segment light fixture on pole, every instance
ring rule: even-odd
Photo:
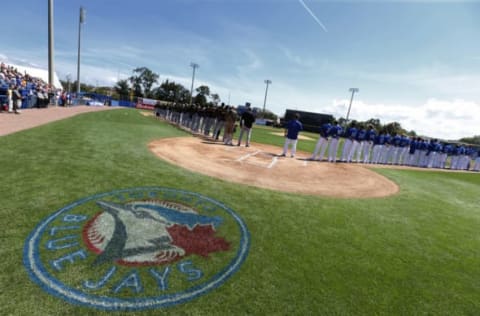
[[[264,79],[264,83],[266,84],[266,86],[264,101],[263,110],[263,114],[265,117],[266,104],[268,89],[269,85],[273,82],[271,80],[267,79],[265,81]]]
[[[348,109],[345,122],[345,125],[349,124],[348,123],[349,116],[353,100],[354,94],[359,92],[359,89],[357,88],[351,88],[348,90],[352,93],[351,96],[350,103]]]
[[[83,7],[80,7],[79,22],[78,41],[78,50],[77,69],[77,96],[80,92],[80,65],[81,37],[81,25],[84,23],[85,19],[86,12]]]
[[[193,62],[192,61],[190,65],[193,69],[192,78],[191,89],[190,102],[190,106],[192,105],[193,97],[193,89],[195,76],[195,72],[198,67],[199,69],[199,65]]]
[[[66,76],[67,82],[67,92],[70,93],[71,76],[71,75],[69,72]]]

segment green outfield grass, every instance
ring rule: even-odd
[[[124,188],[155,186],[167,187],[196,192],[222,202],[241,216],[249,229],[251,240],[249,255],[239,270],[221,286],[206,294],[183,304],[155,310],[114,313],[133,315],[159,315],[168,314],[195,315],[477,315],[480,310],[480,175],[472,173],[455,173],[384,169],[375,170],[397,183],[401,188],[399,194],[386,198],[364,199],[343,199],[289,194],[232,183],[194,173],[162,161],[149,151],[146,145],[152,140],[165,137],[189,135],[152,117],[145,117],[136,110],[126,109],[85,114],[0,138],[1,219],[0,315],[102,315],[108,312],[70,304],[45,292],[30,279],[23,265],[23,250],[26,239],[36,225],[58,209],[85,197]],[[270,135],[273,129],[254,126],[252,141],[282,146],[284,137]],[[299,141],[299,149],[311,152],[317,139],[312,133],[313,141]]]

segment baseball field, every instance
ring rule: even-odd
[[[316,135],[305,133],[306,138],[299,141],[297,158],[273,159],[281,150],[284,138],[271,128],[253,127],[252,147],[226,147],[189,134],[137,109],[120,109],[83,114],[0,137],[0,212],[1,216],[0,315],[105,315],[115,311],[116,315],[431,315],[477,315],[480,310],[480,174],[384,168],[370,169],[353,165],[305,162],[315,145]],[[170,230],[182,225],[158,225],[158,231],[168,229],[170,235],[147,240],[146,244],[158,246],[164,256],[139,262],[129,251],[128,225],[116,223],[123,209],[131,209],[152,199],[175,213],[174,220],[189,228],[178,234]],[[135,209],[135,219],[161,221],[143,209],[142,214]],[[137,239],[152,231],[148,225],[138,232]],[[181,250],[177,244],[164,244],[182,239],[188,240]],[[276,187],[272,184],[288,181],[288,185]],[[196,225],[189,225],[190,217],[195,217]]]

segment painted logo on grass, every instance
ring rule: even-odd
[[[137,310],[168,306],[185,302],[206,293],[219,286],[237,271],[247,256],[249,245],[249,233],[242,219],[233,211],[219,202],[196,193],[157,187],[120,190],[96,195],[82,199],[59,210],[39,224],[27,239],[24,250],[24,263],[32,279],[50,293],[73,303],[108,310]]]

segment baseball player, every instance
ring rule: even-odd
[[[245,146],[248,147],[250,146],[251,131],[253,124],[255,121],[255,117],[253,113],[250,108],[250,103],[246,103],[246,109],[242,114],[240,121],[241,130],[240,133],[238,141],[237,146],[240,146],[243,135],[246,133],[246,142]]]
[[[373,152],[371,156],[370,154],[376,137],[376,132],[372,125],[369,125],[368,130],[366,136],[366,141],[364,145],[363,151],[364,159],[363,163],[370,163],[373,158]]]
[[[417,145],[417,140],[415,137],[411,137],[409,146],[408,147],[409,149],[407,159],[407,165],[410,166],[414,166],[415,164],[415,153]]]
[[[400,149],[401,139],[401,135],[397,134],[392,138],[392,144],[389,156],[391,156],[388,158],[391,158],[390,164],[398,165],[398,163],[401,147]]]
[[[452,147],[450,144],[444,143],[442,145],[442,151],[440,155],[439,162],[439,168],[444,169],[446,165],[446,162],[448,158],[452,151]]]
[[[224,117],[225,121],[224,136],[223,141],[225,145],[233,146],[233,136],[235,125],[236,118],[236,114],[232,106],[226,106]]]
[[[315,149],[312,155],[309,159],[312,160],[317,160],[322,161],[324,157],[328,144],[328,136],[329,132],[332,127],[333,126],[329,123],[324,123],[320,128],[320,136],[315,147]],[[318,154],[321,154],[317,157],[317,156]]]
[[[282,156],[286,156],[289,147],[291,144],[291,155],[292,159],[295,156],[297,143],[298,139],[298,135],[301,130],[303,130],[303,126],[299,120],[300,116],[297,112],[294,119],[290,120],[287,124],[285,132],[285,141],[283,151],[281,155]]]
[[[480,149],[478,149],[476,153],[476,157],[474,165],[472,170],[477,172],[480,171]]]
[[[428,145],[427,140],[421,140],[419,146],[419,161],[418,166],[421,167],[426,167],[427,165],[427,157]]]
[[[341,160],[343,162],[348,162],[350,153],[356,137],[357,133],[356,125],[355,122],[352,122],[351,127],[346,131],[345,136],[342,153]]]
[[[342,127],[337,123],[339,122],[334,122],[334,124],[331,128],[328,135],[329,137],[329,147],[328,156],[329,154],[328,161],[336,163],[338,146],[339,137],[342,133],[343,131]]]
[[[372,154],[372,163],[377,164],[380,162],[380,158],[383,148],[385,141],[385,135],[382,131],[380,134],[375,137],[375,139]]]
[[[398,164],[403,165],[407,164],[407,160],[409,148],[410,140],[405,134],[403,134],[400,141],[400,146],[399,155]]]
[[[390,150],[391,143],[392,139],[391,135],[387,132],[388,133],[384,134],[384,143],[380,154],[379,163],[381,164],[385,164],[388,162]]]
[[[215,113],[216,117],[216,121],[213,134],[212,137],[216,140],[218,140],[222,129],[224,128],[225,122],[225,104],[223,103],[222,102],[221,106],[216,108]]]
[[[353,162],[361,162],[361,156],[363,152],[363,149],[365,145],[366,141],[367,132],[364,128],[360,128],[357,134],[357,138],[356,139],[358,143],[355,150],[356,152],[356,159],[353,159]],[[355,151],[352,156],[354,157],[355,155]]]

